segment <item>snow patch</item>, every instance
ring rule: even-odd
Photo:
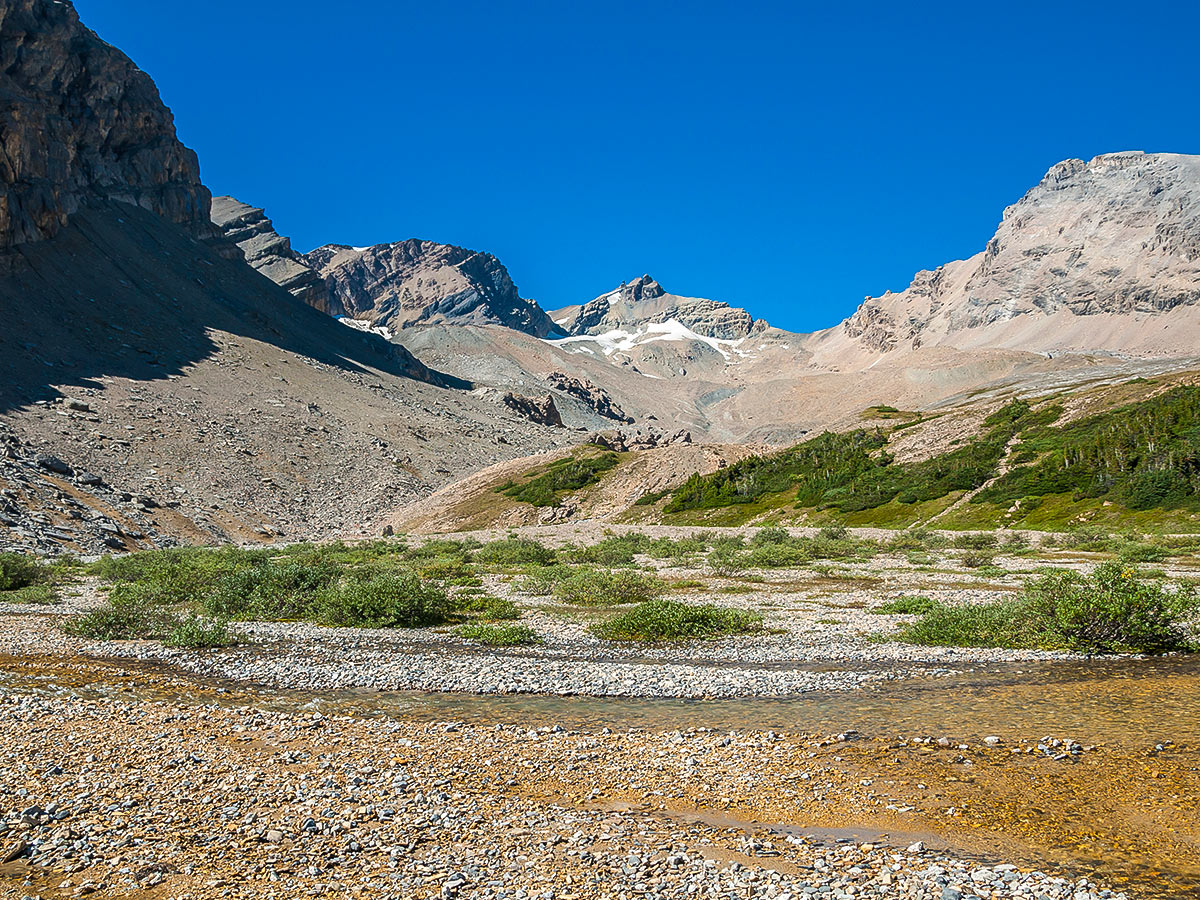
[[[607,357],[618,351],[629,351],[640,345],[656,342],[694,341],[707,344],[719,353],[727,361],[734,361],[734,357],[745,358],[751,354],[740,348],[745,339],[730,340],[713,338],[696,333],[678,320],[673,319],[660,323],[649,323],[635,332],[616,329],[597,335],[580,335],[546,341],[569,350],[593,352],[587,344],[595,344]]]
[[[336,316],[337,321],[356,330],[379,335],[386,338],[391,338],[394,334],[390,329],[384,326],[377,326],[365,320],[360,320],[345,316]]]

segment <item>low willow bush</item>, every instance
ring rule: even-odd
[[[171,631],[178,622],[178,618],[166,610],[149,604],[140,598],[126,597],[125,599],[111,600],[105,605],[69,620],[63,626],[64,630],[73,635],[98,640],[115,640],[160,638]]]
[[[554,589],[554,596],[567,604],[590,606],[607,606],[639,603],[655,598],[667,590],[666,582],[657,577],[630,570],[601,570],[581,569],[559,582]]]
[[[543,643],[541,637],[529,627],[522,625],[499,625],[469,624],[459,627],[458,632],[461,637],[488,646],[501,647],[531,645]]]
[[[36,584],[10,591],[0,592],[0,603],[8,603],[34,605],[51,605],[59,602],[60,596],[57,587],[52,584]]]
[[[475,552],[474,557],[476,561],[484,564],[508,566],[519,565],[530,565],[547,566],[553,564],[557,557],[556,551],[534,540],[524,537],[510,536],[504,539],[488,543]]]
[[[909,595],[896,598],[873,608],[869,611],[876,614],[888,614],[921,615],[931,612],[941,606],[938,602],[928,597],[916,595]]]
[[[63,627],[68,633],[96,640],[128,640],[133,639],[160,640],[168,646],[192,649],[210,649],[230,646],[238,642],[237,636],[230,632],[227,620],[204,617],[193,614],[182,617],[168,609],[149,603],[144,596],[126,593],[108,601],[106,605],[71,619]]]
[[[515,580],[514,589],[523,594],[531,596],[548,596],[554,593],[555,589],[560,583],[569,578],[578,570],[574,567],[566,565],[554,565],[527,569],[527,574]]]
[[[1097,567],[1089,576],[1070,570],[1047,572],[1028,584],[1023,597],[986,604],[962,606],[937,606],[900,632],[900,639],[919,644],[1013,648],[1034,647],[1071,650],[1086,653],[1160,652],[1196,649],[1196,631],[1200,601],[1194,584],[1167,585],[1130,566],[1111,561]]]
[[[372,544],[361,547],[299,545],[279,551],[183,548],[139,553],[97,561],[90,569],[108,583],[107,605],[69,621],[65,627],[73,633],[99,639],[149,638],[188,647],[222,646],[232,639],[225,624],[231,621],[309,621],[332,626],[379,628],[422,627],[467,617],[446,589],[446,584],[478,583],[478,577],[465,559],[476,547],[464,542],[439,541],[413,551],[402,545]],[[515,611],[508,602],[491,598],[474,611],[483,617],[510,618]]]
[[[451,617],[456,610],[443,587],[425,581],[413,572],[382,574],[359,580],[346,580],[331,588],[317,594],[313,618],[322,624],[334,626],[376,628],[413,628],[441,624]]]
[[[236,643],[236,637],[229,631],[228,622],[220,619],[208,619],[195,615],[191,615],[179,620],[163,638],[163,643],[172,647],[191,649],[210,649],[226,647]]]
[[[519,618],[521,614],[519,609],[512,601],[488,595],[477,595],[456,598],[456,609],[460,612],[466,613],[486,621],[495,621],[514,620]]]
[[[21,553],[0,553],[0,592],[6,593],[44,583],[49,580],[51,569],[35,557]]]
[[[642,603],[593,626],[593,634],[608,640],[649,642],[702,639],[759,631],[763,625],[761,617],[749,611],[709,605],[694,605],[666,599],[657,599]]]
[[[568,552],[569,558],[574,562],[591,564],[610,567],[617,566],[631,566],[636,564],[636,555],[648,552],[654,542],[647,536],[639,532],[630,532],[622,535],[610,535],[590,545],[573,547]]]

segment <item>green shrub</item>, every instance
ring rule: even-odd
[[[1060,536],[1055,536],[1047,540],[1047,545],[1069,549],[1093,552],[1103,552],[1112,549],[1116,541],[1113,535],[1103,529],[1093,526],[1088,526]]]
[[[1008,575],[1008,571],[1001,566],[990,563],[987,563],[976,568],[975,572],[976,576],[983,578],[1002,578]]]
[[[1022,598],[975,605],[939,606],[926,612],[920,620],[900,630],[902,640],[920,644],[1011,648],[1039,647],[1087,652],[1156,652],[1194,648],[1192,634],[1200,604],[1195,587],[1186,583],[1170,589],[1136,570],[1111,561],[1099,567],[1090,576],[1071,571],[1050,571],[1029,584]]]
[[[61,600],[57,587],[50,584],[33,584],[18,589],[0,592],[0,603],[6,603],[36,605],[49,605],[57,603]]]
[[[565,492],[574,491],[598,482],[603,473],[617,466],[620,460],[616,453],[607,452],[596,456],[573,456],[553,462],[543,472],[520,484],[512,482],[500,486],[495,490],[515,500],[539,507],[559,505],[559,495]]]
[[[271,558],[267,551],[249,551],[228,547],[219,549],[205,548],[176,548],[139,552],[120,557],[105,556],[91,566],[91,571],[112,584],[137,584],[154,603],[162,606],[199,601],[218,580],[244,566],[262,564]]]
[[[960,562],[964,567],[969,568],[978,569],[982,567],[991,566],[995,563],[992,553],[970,550],[961,555]]]
[[[487,543],[475,553],[476,561],[487,564],[500,565],[533,565],[546,566],[554,563],[557,556],[555,551],[537,541],[526,537],[510,536],[504,539]]]
[[[873,608],[869,611],[876,614],[923,615],[942,606],[936,601],[927,597],[916,595],[910,595],[897,598]]]
[[[466,559],[456,557],[436,557],[419,563],[418,572],[422,579],[438,581],[454,586],[480,586],[482,582],[477,572]]]
[[[649,600],[662,594],[666,589],[666,583],[657,577],[630,571],[579,570],[556,585],[554,592],[557,597],[567,603],[577,605],[604,606],[637,603]]]
[[[813,560],[813,553],[806,544],[797,542],[788,543],[770,543],[753,546],[738,558],[742,566],[750,568],[781,568],[798,566]]]
[[[1016,648],[1038,647],[1044,643],[1042,628],[1026,602],[1018,599],[985,604],[946,606],[938,605],[924,613],[919,621],[903,627],[899,634],[901,640],[917,644],[940,646]]]
[[[457,606],[459,611],[471,614],[488,621],[512,620],[519,618],[521,614],[519,608],[509,600],[488,595],[477,595],[459,599]]]
[[[1186,584],[1169,591],[1161,584],[1144,580],[1136,569],[1110,561],[1100,566],[1089,576],[1071,571],[1049,572],[1027,586],[1026,593],[1031,609],[1044,620],[1049,634],[1063,647],[1086,652],[1156,652],[1189,647],[1186,620],[1200,609],[1200,602],[1195,587]]]
[[[635,555],[646,551],[650,545],[650,539],[642,533],[632,532],[624,535],[611,535],[589,546],[573,548],[569,553],[570,557],[574,562],[608,566],[634,565]]]
[[[945,547],[948,542],[944,536],[936,532],[915,528],[899,532],[890,538],[886,549],[893,551],[922,550],[939,549]]]
[[[489,646],[502,647],[541,644],[542,640],[539,635],[530,628],[523,625],[507,625],[503,626],[470,624],[461,626],[458,630],[459,635],[466,639]]]
[[[626,641],[659,641],[701,639],[761,630],[762,624],[761,617],[749,611],[708,605],[693,605],[671,600],[660,599],[645,602],[592,627],[592,632],[603,639]]]
[[[706,563],[713,573],[728,577],[735,576],[747,570],[749,565],[744,555],[738,551],[727,546],[713,548],[706,557]]]
[[[464,562],[470,559],[472,553],[483,546],[480,542],[474,539],[457,540],[453,539],[430,539],[419,546],[406,549],[403,554],[404,558],[411,561],[436,559],[441,558],[455,558]]]
[[[649,542],[643,552],[655,559],[669,559],[677,563],[682,562],[706,550],[708,546],[707,540],[699,536],[674,539],[665,537],[653,539]]]
[[[1117,557],[1121,562],[1133,564],[1152,562],[1159,562],[1167,558],[1171,555],[1166,548],[1152,544],[1142,543],[1131,543],[1121,548],[1118,552]]]
[[[1031,541],[1028,535],[1022,532],[1017,532],[1013,531],[1006,534],[1001,544],[1004,550],[1013,553],[1019,553],[1029,549],[1031,545]]]
[[[778,526],[766,526],[758,530],[750,540],[750,547],[758,547],[766,545],[783,545],[792,542],[792,536],[785,528]]]
[[[306,565],[295,562],[276,563],[265,559],[259,563],[238,568],[218,579],[203,598],[203,609],[210,617],[239,620],[297,620],[311,617],[317,595],[332,586],[340,576],[340,567],[328,562]]]
[[[452,613],[451,604],[444,590],[437,586],[426,583],[413,573],[375,575],[367,579],[344,582],[323,592],[317,599],[316,617],[323,625],[377,628],[420,627],[443,623]]]
[[[743,537],[736,535],[719,535],[708,538],[707,545],[716,551],[729,552],[734,552],[744,550],[746,545]]]
[[[577,571],[574,567],[563,565],[553,565],[531,569],[525,576],[514,581],[514,589],[521,593],[533,596],[548,596],[552,594],[558,584],[568,578]]]
[[[35,557],[18,553],[0,553],[0,592],[14,591],[41,583],[48,579],[49,569]]]
[[[992,532],[964,532],[953,537],[952,542],[953,546],[960,549],[977,550],[987,550],[997,548],[999,541],[998,536]]]
[[[227,621],[219,619],[207,619],[192,615],[178,621],[162,640],[165,645],[173,647],[192,649],[204,649],[226,647],[235,643],[235,638],[229,633]]]
[[[81,615],[73,617],[63,625],[64,630],[73,635],[101,640],[143,639],[157,638],[170,631],[179,622],[175,616],[132,592],[127,592],[116,599],[111,598],[105,605]]]

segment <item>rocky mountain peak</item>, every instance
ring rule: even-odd
[[[494,255],[425,240],[413,239],[365,247],[330,244],[304,255],[302,261],[318,272],[327,285],[331,303],[352,317],[394,330],[415,325],[447,322],[481,325],[501,325],[543,338],[557,331],[556,326],[536,302],[521,297],[505,266]]]
[[[846,335],[874,353],[941,343],[1007,345],[1018,341],[1023,349],[1131,349],[1136,346],[1165,347],[1162,337],[1116,333],[1114,321],[1106,324],[1096,317],[1080,323],[1079,317],[1158,316],[1200,303],[1200,156],[1123,152],[1100,155],[1087,162],[1075,158],[1055,164],[1020,200],[1006,209],[996,232],[983,251],[970,258],[918,273],[905,291],[869,298],[841,327]],[[1034,324],[1052,316],[1062,327],[1048,328]]]
[[[211,215],[213,223],[241,250],[246,260],[252,267],[308,304],[329,314],[338,315],[345,311],[332,302],[324,281],[316,271],[305,263],[301,255],[292,249],[289,238],[279,235],[263,209],[251,206],[229,196],[213,197]]]
[[[196,155],[177,140],[171,112],[163,105],[154,82],[127,57],[81,24],[73,4],[64,0],[6,0],[0,4],[0,93],[6,98],[0,109],[0,249],[54,236],[81,207],[92,202],[115,201],[140,206],[189,229],[195,237],[210,238],[214,233],[209,220],[210,194],[201,183]]]
[[[615,331],[637,330],[648,325],[676,321],[701,336],[725,340],[736,340],[767,327],[765,322],[755,319],[746,311],[723,302],[701,298],[685,297],[668,293],[652,276],[644,275],[629,282],[623,282],[617,289],[601,295],[581,306],[556,312],[556,320],[573,335],[597,335]]]
[[[622,299],[628,302],[638,302],[658,298],[664,295],[665,291],[657,281],[645,273],[642,277],[627,283],[623,283],[619,289]]]

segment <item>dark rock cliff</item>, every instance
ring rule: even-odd
[[[171,113],[162,103],[154,82],[128,58],[81,24],[72,3],[53,0],[4,0],[0,5],[0,250],[54,236],[72,215],[88,202],[114,200],[137,205],[188,229],[196,237],[208,238],[214,234],[209,218],[210,194],[201,182],[196,155],[177,140]]]

